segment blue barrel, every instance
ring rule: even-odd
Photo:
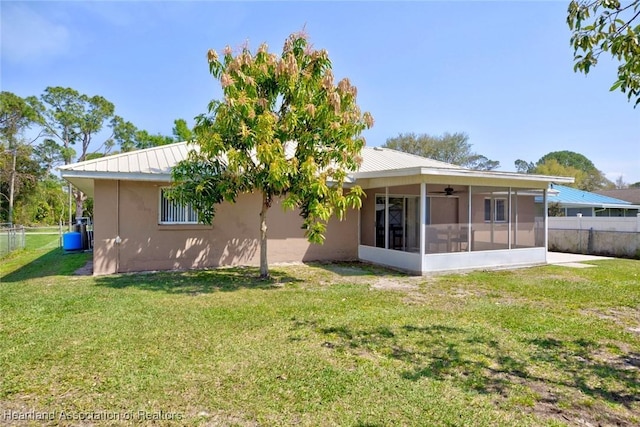
[[[80,232],[68,232],[63,234],[63,250],[67,251],[80,250],[82,249],[82,240]]]

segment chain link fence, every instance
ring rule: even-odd
[[[15,250],[24,249],[25,245],[25,228],[22,226],[9,226],[9,224],[0,224],[0,258],[5,256]]]

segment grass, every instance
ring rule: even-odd
[[[640,261],[620,260],[594,262],[595,268],[581,269],[551,266],[511,271],[485,272],[417,279],[362,264],[322,264],[274,267],[272,280],[260,281],[254,268],[91,277],[71,274],[89,258],[86,254],[65,255],[41,235],[42,241],[29,240],[27,249],[2,260],[0,274],[0,417],[6,411],[56,411],[56,417],[89,414],[125,418],[133,425],[155,416],[159,425],[436,425],[440,426],[549,425],[638,425],[640,415]]]

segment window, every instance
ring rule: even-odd
[[[494,217],[496,222],[506,222],[506,199],[494,199],[495,205],[495,215]]]
[[[490,199],[488,198],[484,200],[484,218],[485,222],[491,222],[492,220],[495,222],[507,222],[507,199],[502,198]],[[493,217],[491,216],[493,211]]]
[[[166,196],[166,188],[160,188],[160,198],[159,221],[160,224],[198,224],[198,217],[196,212],[190,204],[182,205],[173,200],[169,200]]]

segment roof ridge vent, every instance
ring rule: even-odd
[[[372,148],[376,151],[384,151],[384,149],[382,147],[376,146]]]

